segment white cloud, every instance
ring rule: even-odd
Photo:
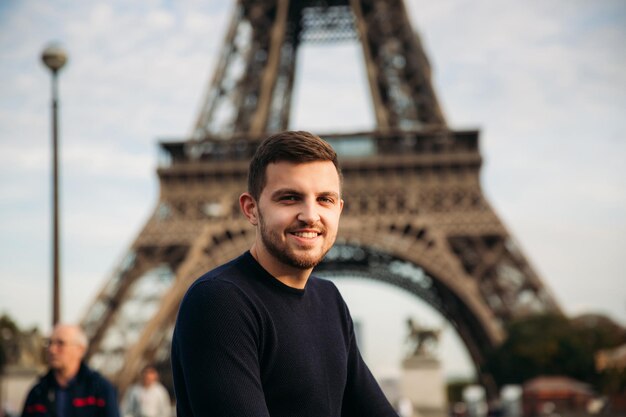
[[[109,145],[100,143],[96,143],[86,147],[82,146],[68,146],[64,153],[64,161],[65,169],[72,172],[76,175],[82,175],[106,177],[112,178],[145,179],[150,175],[149,173],[154,169],[155,163],[153,156],[149,154],[133,154],[114,148]]]
[[[26,151],[22,145],[9,142],[0,144],[0,166],[1,164],[0,172],[4,171],[8,173],[12,171],[31,171],[40,172],[45,168],[49,161],[50,157],[50,150],[39,147]],[[17,138],[11,138],[14,140]]]
[[[174,18],[170,14],[163,10],[156,10],[150,12],[146,18],[146,20],[151,29],[161,30],[168,29],[172,28],[175,22]]]

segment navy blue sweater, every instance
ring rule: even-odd
[[[281,283],[262,268],[248,251],[238,258],[205,274],[190,287],[181,304],[172,341],[172,363],[178,417],[371,417],[397,417],[360,355],[355,341],[353,325],[348,309],[334,284],[311,276],[304,290],[295,289]]]

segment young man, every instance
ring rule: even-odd
[[[140,383],[133,385],[128,392],[123,403],[123,417],[170,417],[172,414],[172,408],[169,395],[166,389],[159,381],[159,375],[157,369],[151,365],[147,365],[142,370]]]
[[[318,137],[306,132],[283,132],[266,139],[258,148],[250,164],[247,192],[239,196],[242,213],[256,229],[256,237],[250,251],[202,276],[190,287],[181,304],[172,342],[172,363],[178,417],[348,417],[397,417],[359,354],[349,310],[332,282],[310,276],[313,269],[323,258],[335,241],[343,202],[341,198],[341,177],[336,154],[328,144]]]
[[[69,416],[84,417],[119,417],[119,412],[116,393],[112,385],[98,373],[85,365],[82,360],[87,349],[87,339],[80,326],[59,324],[53,330],[47,349],[47,355],[50,371],[38,381],[28,394],[21,417],[31,416],[44,417],[65,417]]]

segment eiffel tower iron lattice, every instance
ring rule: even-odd
[[[418,36],[413,31],[402,0],[238,0],[215,71],[190,139],[159,144],[166,160],[159,166],[160,196],[155,211],[81,321],[92,342],[87,356],[91,364],[113,378],[122,393],[146,362],[157,363],[168,385],[170,338],[179,303],[188,286],[204,272],[231,259],[250,248],[254,233],[239,211],[238,196],[246,187],[247,164],[259,141],[272,132],[288,129],[298,47],[305,42],[358,41],[362,48],[376,122],[375,131],[322,136],[339,152],[344,176],[345,205],[337,243],[317,269],[318,274],[333,277],[349,276],[383,281],[403,289],[428,302],[450,322],[463,341],[485,385],[493,387],[489,375],[482,369],[486,351],[504,338],[503,324],[532,312],[561,312],[559,307],[482,194],[479,179],[481,161],[477,131],[449,130],[432,85],[430,67]]]

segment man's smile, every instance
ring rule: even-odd
[[[290,233],[298,237],[307,238],[311,239],[316,237],[319,236],[319,233],[315,232],[292,232]]]

